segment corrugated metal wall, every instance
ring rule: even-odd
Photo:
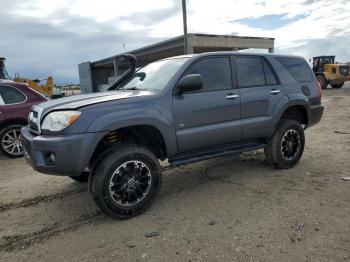
[[[80,82],[81,93],[92,93],[93,91],[93,86],[92,75],[91,66],[90,62],[85,62],[78,65]]]

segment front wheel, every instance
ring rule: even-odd
[[[24,152],[21,139],[21,131],[22,125],[12,125],[3,129],[0,133],[0,150],[7,156],[11,158],[15,158],[22,157],[24,153]]]
[[[319,82],[322,89],[326,89],[328,85],[328,83],[325,78],[321,75],[318,75],[317,77],[317,81]]]
[[[294,120],[282,120],[270,141],[268,145],[265,149],[266,160],[276,168],[287,169],[293,167],[300,159],[302,155],[304,150],[305,140],[304,131],[300,123]]]
[[[335,89],[342,88],[344,84],[344,82],[340,84],[334,84],[330,85],[333,87],[331,88],[337,88]]]
[[[161,185],[162,175],[158,159],[154,155],[151,151],[141,146],[133,145],[121,145],[108,154],[98,163],[96,168],[90,176],[90,192],[96,204],[103,212],[112,217],[118,219],[126,219],[144,212],[151,204]]]

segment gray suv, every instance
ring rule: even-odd
[[[124,56],[130,61],[130,69],[121,76],[110,88],[108,92],[65,98],[46,102],[33,107],[29,116],[29,125],[21,129],[26,158],[36,171],[48,174],[65,175],[79,181],[89,180],[89,189],[95,202],[106,214],[119,219],[128,218],[141,213],[148,208],[160,188],[162,177],[162,168],[159,162],[167,159],[171,166],[178,166],[216,157],[232,154],[237,155],[243,152],[258,149],[264,149],[267,162],[277,168],[291,168],[298,162],[303,153],[305,141],[304,130],[320,121],[323,111],[321,103],[321,90],[310,67],[304,59],[299,57],[229,52],[215,52],[174,57],[154,62],[140,69],[135,69],[135,58],[129,54]]]

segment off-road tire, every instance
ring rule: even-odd
[[[68,176],[72,179],[78,182],[83,183],[87,182],[89,177],[89,174],[91,173],[87,172],[82,172],[82,174],[78,176]]]
[[[146,148],[142,146],[131,144],[127,144],[123,145],[119,145],[115,148],[114,148],[99,161],[89,177],[89,188],[91,196],[98,207],[106,214],[115,219],[126,219],[140,214],[149,208],[160,189],[162,178],[161,168],[158,160],[152,152]],[[145,166],[147,174],[150,179],[147,192],[144,192],[141,200],[137,199],[135,204],[129,203],[127,207],[121,203],[118,203],[111,191],[111,184],[113,177],[119,169],[123,167],[123,164],[130,163],[130,162],[143,163]],[[120,175],[127,180],[131,176],[127,171],[127,175]],[[120,182],[126,185],[124,188],[128,189],[129,183],[125,182]],[[124,173],[125,171],[116,174]]]
[[[331,85],[332,87],[333,88],[337,88],[335,89],[342,88],[344,84],[344,82],[340,84],[335,84]]]
[[[6,127],[0,131],[0,149],[5,156],[12,158],[18,158],[23,157],[24,153],[23,150],[23,146],[20,148],[22,148],[22,152],[17,154],[17,153],[10,154],[12,153],[8,151],[4,146],[3,143],[3,139],[7,139],[5,137],[5,135],[14,130],[15,131],[20,133],[20,131],[23,126],[21,125],[11,125]],[[16,149],[17,151],[17,148]]]
[[[319,75],[318,74],[317,79],[319,82],[322,89],[326,89],[328,85],[328,83],[326,79],[323,77],[325,76]]]
[[[264,150],[265,156],[266,161],[276,168],[283,169],[288,169],[292,167],[297,164],[300,159],[302,155],[304,150],[305,140],[304,131],[300,123],[294,120],[281,120],[281,121],[276,130],[275,133]],[[286,159],[285,152],[283,152],[285,145],[285,139],[291,134],[293,134],[299,142],[294,144],[299,144],[299,146],[292,147],[294,154],[291,154],[290,159]],[[281,144],[283,139],[283,145]]]

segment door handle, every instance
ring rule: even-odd
[[[272,89],[271,91],[270,89],[270,94],[276,95],[280,93],[281,91],[277,89]]]
[[[226,97],[226,99],[234,99],[239,98],[239,95],[233,94],[228,94]]]

